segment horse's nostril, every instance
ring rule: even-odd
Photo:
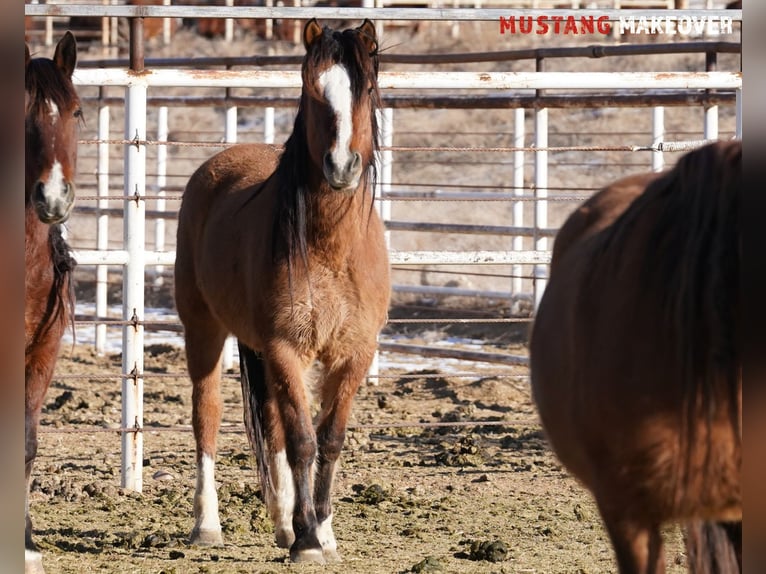
[[[352,155],[352,159],[350,165],[351,170],[355,171],[360,167],[361,163],[361,157],[360,153],[356,152]]]
[[[324,156],[323,161],[325,170],[332,171],[334,170],[334,163],[331,155],[328,151]]]

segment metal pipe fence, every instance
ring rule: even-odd
[[[741,137],[741,73],[715,70],[710,58],[705,72],[594,72],[586,74],[542,71],[545,51],[532,54],[538,63],[535,72],[425,72],[381,71],[379,83],[385,94],[382,116],[384,148],[380,158],[379,207],[391,232],[437,231],[506,235],[514,238],[511,250],[390,250],[393,266],[502,265],[512,269],[509,292],[521,293],[522,266],[534,268],[531,298],[537,304],[545,285],[550,257],[549,240],[556,231],[548,225],[548,203],[558,200],[548,178],[549,154],[579,151],[618,151],[651,153],[653,169],[661,169],[665,152],[702,142],[665,142],[664,105],[697,105],[705,107],[703,138],[714,138],[718,133],[718,106],[736,104],[736,137]],[[171,141],[167,126],[167,112],[161,113],[157,138],[153,141],[146,131],[149,104],[165,108],[176,105],[223,105],[227,109],[223,142],[188,142],[189,147],[229,145],[237,141],[237,108],[248,106],[266,107],[263,141],[274,141],[273,110],[294,101],[285,96],[231,96],[233,88],[298,90],[301,83],[297,71],[269,70],[258,71],[163,68],[147,70],[143,55],[142,24],[144,17],[263,18],[307,18],[302,8],[284,7],[75,6],[71,5],[25,5],[26,15],[130,17],[131,21],[130,67],[78,68],[74,82],[80,87],[123,88],[124,99],[100,96],[98,146],[98,192],[96,196],[99,234],[96,250],[78,249],[74,255],[80,266],[97,266],[97,344],[103,344],[106,326],[122,326],[122,484],[126,487],[141,491],[144,376],[143,357],[145,327],[164,324],[145,320],[144,299],[148,267],[171,267],[176,254],[160,241],[147,250],[146,227],[148,215],[157,215],[156,224],[168,217],[165,202],[177,199],[167,194],[167,148],[188,143]],[[395,146],[394,139],[395,108],[430,108],[451,106],[469,108],[514,108],[513,146]],[[415,151],[445,153],[508,153],[513,160],[509,191],[449,191],[414,193],[394,189],[394,154]],[[576,106],[589,98],[599,106],[653,106],[652,141],[636,145],[602,146],[549,146],[549,110]],[[510,201],[514,213],[512,226],[490,226],[398,221],[391,218],[391,201]],[[364,8],[312,10],[312,16],[346,19],[472,21],[531,14],[527,10],[395,9],[372,10]],[[105,321],[106,266],[123,268],[123,317],[118,321]],[[227,90],[226,96],[217,98],[149,97],[149,89],[208,87]],[[123,193],[120,197],[109,196],[109,145],[123,146]],[[122,249],[108,249],[108,218],[116,216],[107,203],[116,199],[123,202],[124,235]],[[381,350],[440,357],[455,351],[384,342]],[[461,358],[524,366],[525,357],[469,352]],[[124,105],[124,138],[110,140],[109,109]],[[155,145],[158,150],[154,184],[147,180],[147,150]],[[685,11],[688,15],[726,16],[741,20],[741,11]],[[647,16],[643,10],[618,11],[598,10],[610,18]],[[532,109],[533,145],[525,145],[526,108]],[[525,184],[526,153],[533,153],[533,183]],[[441,287],[431,291],[463,295],[478,293],[464,288]],[[533,203],[533,225],[524,225],[524,204]],[[154,213],[146,208],[149,200],[160,200]],[[524,237],[533,239],[533,248],[524,250]],[[155,226],[155,236],[164,235],[164,224]],[[590,48],[590,57],[607,54]],[[397,95],[404,90],[426,93]],[[587,91],[613,92],[583,95]],[[577,18],[589,11],[577,10]]]

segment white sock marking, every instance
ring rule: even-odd
[[[274,489],[273,497],[269,496],[269,510],[275,525],[276,532],[283,530],[292,532],[292,521],[295,504],[295,489],[292,471],[288,462],[285,450],[281,450],[275,454],[271,462],[272,466],[271,476]]]
[[[218,513],[218,502],[214,474],[214,460],[208,454],[204,454],[198,463],[197,472],[197,478],[195,498],[195,527],[201,530],[220,530],[221,528]]]

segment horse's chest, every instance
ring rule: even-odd
[[[279,329],[308,353],[314,354],[329,346],[336,346],[345,344],[351,339],[358,323],[360,308],[360,301],[353,285],[342,277],[334,277],[330,280],[323,276],[311,282],[311,286],[298,297],[294,297],[292,301],[286,300],[276,323]]]

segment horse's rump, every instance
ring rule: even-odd
[[[681,158],[675,168],[657,178],[649,176],[647,190],[628,202],[624,190],[607,188],[588,202],[596,209],[580,210],[563,228],[563,242],[552,265],[551,278],[537,315],[530,345],[534,395],[548,436],[561,461],[606,504],[654,522],[694,517],[734,520],[741,511],[739,480],[741,461],[741,388],[737,342],[738,260],[737,204],[741,178],[741,143],[709,145]],[[623,213],[604,207],[623,205]]]

